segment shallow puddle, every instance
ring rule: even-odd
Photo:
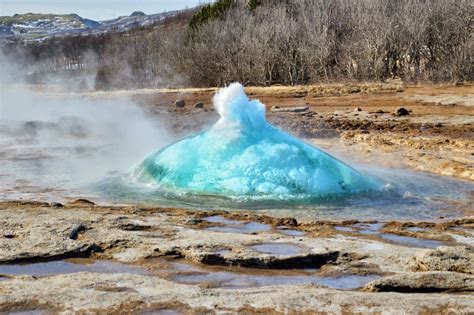
[[[231,233],[251,234],[252,233],[265,232],[270,230],[270,226],[262,223],[254,222],[245,223],[238,221],[234,220],[230,220],[220,216],[212,216],[203,219],[206,221],[212,223],[218,223],[226,226],[219,226],[211,227],[207,228],[207,230],[216,232]]]
[[[81,259],[72,259],[68,260],[64,260],[26,264],[20,264],[0,265],[0,274],[9,275],[23,275],[42,276],[66,274],[81,272],[102,273],[118,273],[141,274],[149,274],[149,272],[142,268],[115,262],[101,260]]]
[[[337,231],[350,232],[354,232],[354,229],[350,227],[342,226],[336,226],[334,227]]]
[[[399,244],[425,248],[436,248],[443,245],[443,242],[438,241],[434,240],[423,239],[398,235],[394,234],[383,233],[383,234],[378,235],[382,238],[391,242],[393,242]]]
[[[306,233],[302,231],[296,230],[287,229],[286,227],[278,227],[278,231],[283,234],[289,236],[304,236]]]
[[[319,274],[320,269],[278,270],[268,270],[223,266],[212,266],[183,262],[178,262],[160,258],[155,258],[147,261],[146,266],[158,276],[165,278],[171,281],[185,284],[202,285],[205,287],[218,287],[222,288],[235,289],[279,285],[306,285],[311,284],[331,288],[345,290],[357,289],[364,286],[367,283],[381,277],[378,275],[342,275],[326,276]]]
[[[227,219],[221,216],[217,215],[213,216],[205,217],[204,220],[210,223],[218,223],[226,225],[238,225],[242,224],[240,221]]]
[[[213,287],[217,287],[233,289],[253,287],[280,285],[298,285],[311,284],[318,285],[330,288],[346,290],[356,289],[363,286],[367,283],[378,278],[380,276],[372,275],[361,276],[357,275],[351,275],[335,277],[324,277],[310,274],[294,275],[253,275],[234,273],[226,271],[211,272],[195,274],[181,275],[174,276],[175,281],[191,284],[207,284]]]
[[[378,231],[383,227],[384,223],[359,223],[353,226],[357,228],[358,228],[358,233],[366,235],[374,235],[378,234]]]
[[[284,256],[297,255],[301,253],[302,253],[302,248],[298,246],[290,244],[282,243],[262,243],[264,244],[259,244],[251,246],[252,249],[258,252],[269,254],[277,256]]]

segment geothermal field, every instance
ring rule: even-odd
[[[312,312],[412,313],[465,312],[473,311],[473,190],[473,95],[471,86],[405,86],[400,83],[359,86],[360,92],[347,93],[352,87],[337,85],[294,87],[246,88],[236,83],[224,89],[146,90],[115,92],[71,93],[19,86],[3,91],[1,130],[2,184],[0,258],[0,308],[5,311],[64,312],[249,313]],[[175,106],[176,98],[185,103],[184,107]],[[8,105],[15,95],[15,107]],[[408,112],[400,116],[400,106]]]
[[[474,314],[474,73],[472,63],[473,3],[463,0],[431,0],[428,11],[426,1],[351,0],[251,1],[217,1],[151,15],[140,12],[96,21],[73,14],[14,14],[0,17],[0,314]]]

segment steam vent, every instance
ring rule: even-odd
[[[315,197],[326,197],[364,192],[377,188],[375,182],[366,178],[354,169],[321,150],[301,141],[274,127],[265,120],[265,106],[257,100],[249,100],[241,84],[233,83],[228,87],[220,90],[213,98],[214,106],[221,117],[219,121],[209,129],[176,142],[150,155],[134,170],[133,175],[136,180],[151,186],[180,193],[187,193],[233,197],[270,198]]]

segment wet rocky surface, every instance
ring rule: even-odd
[[[460,204],[460,213],[427,221],[376,221],[349,219],[332,220],[315,217],[305,220],[297,218],[268,215],[254,211],[206,211],[144,206],[109,206],[82,198],[66,204],[74,198],[57,198],[61,203],[18,201],[0,201],[0,312],[59,313],[138,313],[171,314],[234,313],[295,314],[304,313],[361,314],[399,313],[408,314],[473,313],[474,235],[474,209],[469,201]],[[342,158],[392,168],[411,168],[472,183],[474,179],[473,156],[474,149],[473,134],[474,115],[472,86],[429,86],[369,85],[350,87],[345,86],[249,88],[247,92],[267,105],[267,117],[270,122]],[[133,101],[142,105],[151,116],[157,117],[178,137],[200,130],[214,123],[219,118],[209,103],[214,89],[188,91],[132,92]],[[34,198],[38,192],[19,181],[13,191],[23,198]],[[51,127],[30,124],[25,132],[31,129]],[[174,101],[182,99],[185,107],[176,107]],[[51,198],[58,191],[44,191]]]
[[[131,311],[136,312],[180,311],[185,313],[224,312],[268,313],[318,311],[330,313],[366,313],[397,312],[408,313],[458,311],[470,312],[474,311],[473,294],[473,248],[451,235],[461,235],[470,241],[474,223],[472,218],[419,222],[299,221],[292,218],[278,218],[253,212],[205,211],[138,206],[105,206],[82,201],[63,205],[21,201],[3,201],[0,207],[0,311],[95,312]],[[408,243],[395,239],[385,240],[384,234],[404,236],[420,240],[438,241],[440,246],[427,248],[421,243]],[[83,226],[74,238],[69,237],[79,226]],[[250,223],[259,228],[247,230]],[[293,231],[289,236],[281,231]]]

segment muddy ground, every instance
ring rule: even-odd
[[[474,313],[474,207],[467,205],[459,219],[407,222],[346,221],[308,220],[299,222],[294,218],[274,217],[253,212],[204,211],[157,207],[97,205],[85,199],[69,203],[46,203],[27,201],[4,201],[0,203],[0,312],[35,311],[46,313],[138,313],[187,314],[216,313],[301,314],[404,313],[415,314]],[[406,86],[397,81],[383,84],[294,87],[248,88],[246,93],[266,104],[268,120],[288,131],[329,150],[356,160],[369,161],[389,167],[407,167],[469,182],[474,181],[474,89],[473,85],[451,86]],[[96,92],[86,96],[97,98],[130,97],[153,115],[164,117],[169,129],[179,136],[210,126],[218,117],[210,105],[214,89],[197,90],[177,91]],[[183,108],[173,105],[178,98],[186,101]],[[203,108],[194,108],[196,102],[203,102]],[[299,107],[309,107],[298,112],[293,111]]]

